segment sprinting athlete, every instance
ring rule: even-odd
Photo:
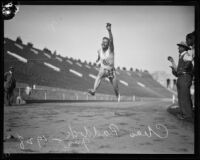
[[[95,95],[95,93],[100,84],[100,83],[102,79],[107,77],[110,81],[114,89],[115,94],[119,103],[120,99],[120,96],[118,86],[118,81],[116,76],[116,72],[114,66],[114,49],[113,38],[111,30],[111,24],[109,23],[107,23],[106,28],[108,32],[109,36],[109,38],[105,37],[104,36],[102,42],[101,47],[102,48],[98,50],[98,59],[96,60],[97,64],[100,60],[100,69],[95,81],[93,89],[89,89],[88,92],[89,93],[92,95]]]

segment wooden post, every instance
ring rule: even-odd
[[[45,101],[47,98],[47,94],[45,89]]]
[[[136,99],[134,95],[133,96],[133,101],[135,101],[135,99]]]
[[[173,93],[172,99],[172,103],[175,104],[175,95]]]
[[[63,100],[65,100],[65,94],[63,92],[62,95]]]
[[[20,91],[21,91],[19,87],[19,97],[21,97],[21,95]]]

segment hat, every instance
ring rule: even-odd
[[[190,48],[186,43],[182,41],[183,42],[181,42],[176,45],[184,47],[188,50],[190,50]]]

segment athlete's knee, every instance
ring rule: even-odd
[[[102,79],[104,75],[104,73],[102,72],[98,72],[100,73],[96,76],[100,79]]]
[[[103,77],[102,75],[98,75],[96,78],[96,80],[100,80],[100,82]]]

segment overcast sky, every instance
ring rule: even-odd
[[[126,67],[129,69],[131,67],[141,69],[146,69],[151,72],[159,70],[170,72],[169,63],[167,60],[168,55],[173,56],[177,62],[178,56],[177,43],[185,40],[185,35],[193,31],[194,29],[194,6],[97,6],[78,6],[60,5],[56,6],[50,5],[19,5],[19,11],[12,20],[4,21],[4,36],[15,40],[17,36],[21,36],[23,43],[32,42],[36,48],[42,49],[46,47],[53,51],[56,50],[59,55],[77,58],[84,60],[95,62],[97,55],[97,50],[102,46],[100,46],[103,36],[108,36],[105,26],[107,22],[111,22],[114,40],[115,50],[115,66]]]

